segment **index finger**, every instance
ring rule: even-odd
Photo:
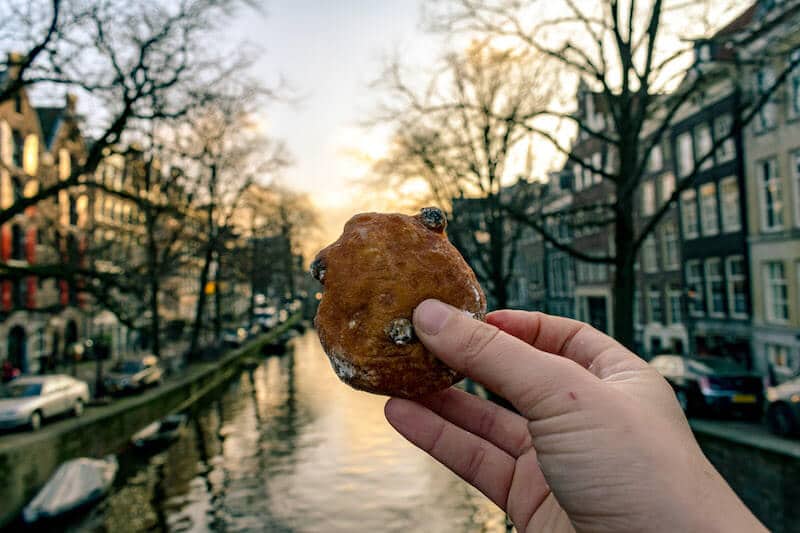
[[[597,379],[571,360],[537,349],[492,325],[475,320],[456,309],[436,300],[426,300],[416,308],[413,318],[416,334],[429,350],[451,368],[477,381],[507,399],[521,412],[532,418],[539,418],[558,413],[544,412],[537,408],[546,398],[556,395],[564,395],[564,400],[577,398],[576,389],[587,389],[597,385]],[[550,402],[551,406],[561,406],[559,412],[563,411],[564,401]]]
[[[617,365],[636,366],[641,360],[614,339],[583,322],[563,317],[548,315],[544,313],[515,310],[500,310],[489,314],[486,318],[487,322],[540,350],[566,357],[573,360],[602,378],[607,369]]]

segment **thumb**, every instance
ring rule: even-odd
[[[578,391],[597,385],[597,379],[572,360],[542,351],[500,330],[494,326],[474,319],[453,307],[436,300],[425,300],[415,310],[413,318],[416,334],[426,347],[437,357],[453,369],[477,381],[508,400],[522,413],[534,419],[545,415],[536,407],[546,398],[562,396],[563,402],[577,399]]]

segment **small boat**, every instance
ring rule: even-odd
[[[37,521],[59,517],[70,512],[90,505],[103,498],[110,489],[118,469],[118,464],[115,456],[111,455],[103,459],[79,458],[63,462],[30,503],[23,509],[23,518],[25,522],[31,524]]]
[[[131,441],[135,447],[141,448],[170,442],[178,438],[186,425],[188,418],[186,414],[179,413],[171,415],[150,424],[132,436]]]

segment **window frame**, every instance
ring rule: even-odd
[[[729,315],[734,318],[745,319],[749,317],[747,310],[747,300],[748,296],[746,267],[743,255],[728,256],[725,260],[725,272],[724,270],[728,310]],[[744,288],[743,292],[745,305],[745,311],[740,313],[736,309],[736,295],[735,286],[736,282],[743,282]],[[733,274],[732,264],[736,261],[741,261],[741,274]]]
[[[702,184],[698,190],[700,198],[699,207],[700,205],[700,230],[703,237],[717,236],[720,232],[719,207],[716,182],[711,182]],[[713,208],[707,210],[706,202],[706,198],[713,202]],[[711,195],[706,195],[703,190],[712,190]],[[707,226],[713,219],[713,228]],[[713,217],[709,215],[713,212]]]
[[[707,311],[709,316],[719,318],[726,316],[725,309],[725,283],[721,261],[719,257],[705,259],[703,266],[704,270],[704,277],[706,296],[708,302]],[[718,282],[719,291],[719,295],[721,299],[721,311],[714,309],[714,284]],[[710,267],[713,263],[717,265],[717,273],[712,275]]]
[[[777,261],[768,261],[763,263],[764,303],[766,321],[773,324],[779,324],[784,325],[789,323],[790,316],[788,286],[788,281],[786,277],[786,268],[783,260]],[[786,310],[785,317],[777,317],[774,312],[776,309],[776,303],[773,290],[773,285],[782,286],[784,295],[782,307]],[[782,280],[776,281],[771,275],[771,266],[780,266],[782,274]]]
[[[714,158],[715,154],[713,148],[714,146],[712,130],[711,126],[705,121],[694,126],[693,130],[693,138],[695,149],[695,167],[700,159],[710,153],[710,157],[707,157],[698,167],[699,170],[707,170],[713,167],[715,163]]]
[[[682,191],[680,201],[681,225],[683,233],[683,237],[687,240],[698,238],[700,235],[700,227],[699,212],[697,200],[697,190],[693,188]],[[688,206],[693,214],[693,229],[690,233],[687,223],[688,219],[686,215]]]
[[[694,169],[694,145],[692,130],[687,130],[676,136],[675,144],[676,146],[676,167],[678,176],[681,178],[691,175]],[[683,140],[688,140],[688,143],[684,143]]]
[[[757,161],[757,180],[759,192],[759,200],[761,231],[765,233],[770,233],[783,230],[785,223],[783,213],[783,193],[781,180],[778,167],[778,162],[776,157],[771,157]],[[768,182],[775,182],[777,194],[773,193],[778,200],[772,200],[772,205],[778,204],[781,208],[774,211],[775,215],[772,218],[779,219],[779,223],[770,225],[769,220],[767,206],[767,196]],[[766,168],[769,168],[769,179],[765,174]]]
[[[701,297],[688,300],[688,308],[689,316],[694,317],[700,317],[705,316],[706,312],[705,299],[704,269],[700,260],[696,259],[686,261],[686,272],[687,290],[695,289],[694,292]],[[694,267],[697,267],[698,277],[691,275]],[[699,310],[695,309],[695,302],[699,302]]]
[[[728,176],[719,181],[718,193],[720,200],[721,222],[720,226],[723,233],[734,233],[742,230],[741,211],[741,196],[739,188],[738,180],[736,176]],[[733,189],[736,194],[736,201],[735,208],[731,214],[731,208],[727,206],[727,201],[728,197],[725,192],[726,185],[733,184]],[[735,225],[729,226],[728,221],[729,216],[731,221],[735,221]]]

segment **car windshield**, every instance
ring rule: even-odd
[[[0,388],[0,396],[7,398],[17,398],[38,396],[41,394],[42,384],[38,383],[18,383],[16,384],[12,383]]]
[[[744,372],[744,369],[734,362],[728,359],[713,359],[709,358],[700,360],[696,359],[687,361],[688,367],[693,371],[706,374],[727,373]]]
[[[122,373],[134,373],[139,372],[143,367],[143,363],[136,361],[123,361],[114,366],[114,371]]]

